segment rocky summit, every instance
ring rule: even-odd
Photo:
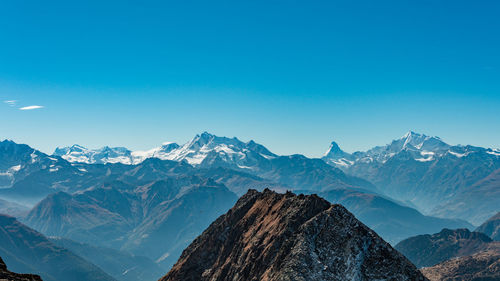
[[[341,205],[334,205],[315,195],[296,195],[292,193],[279,194],[267,189],[262,192],[250,190],[240,198],[234,207],[215,221],[187,248],[174,266],[160,281],[201,280],[219,281],[230,280],[266,281],[338,280],[426,280],[414,265],[371,230],[359,221]]]
[[[6,264],[4,262],[0,256],[0,280],[15,281],[42,281],[42,280],[39,275],[29,274],[22,274],[10,272],[7,268]]]

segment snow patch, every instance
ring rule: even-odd
[[[451,151],[448,151],[448,153],[455,156],[456,157],[460,158],[466,156],[467,156],[468,153],[459,153]]]
[[[16,172],[20,171],[21,167],[21,165],[17,165],[10,167],[8,170],[8,171],[13,173]]]

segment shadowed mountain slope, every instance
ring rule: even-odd
[[[494,216],[489,219],[481,225],[476,229],[477,232],[481,232],[486,234],[492,238],[493,240],[500,241],[500,212]]]
[[[485,234],[478,232],[471,232],[465,229],[449,230],[451,229],[444,229],[440,232],[432,235],[421,235],[403,240],[394,247],[403,254],[418,267],[429,267],[452,258],[472,255],[479,252],[489,250],[500,251],[500,242],[493,241]]]
[[[173,264],[186,246],[214,220],[229,209],[237,201],[237,196],[223,185],[213,181],[195,176],[168,178],[139,186],[130,185],[120,181],[113,181],[102,186],[71,194],[60,192],[49,196],[32,209],[25,220],[27,224],[47,235],[63,237],[83,243],[127,251],[140,256],[145,256],[167,268]]]
[[[102,281],[114,281],[114,279],[99,268],[86,260],[61,247],[55,245],[41,234],[31,229],[19,222],[14,218],[0,214],[0,255],[12,271],[19,272],[28,272],[40,275],[46,281],[85,281],[89,280]]]
[[[151,260],[145,257],[132,255],[122,251],[103,247],[99,247],[87,244],[76,242],[68,239],[57,237],[52,237],[48,239],[53,243],[70,251],[88,260],[92,260],[92,262],[114,278],[119,281],[154,281],[161,277],[166,269],[162,268]]]
[[[354,214],[357,218],[376,232],[387,241],[393,244],[397,243],[409,237],[421,234],[435,233],[445,228],[468,228],[473,229],[473,226],[465,221],[456,219],[446,219],[427,216],[412,208],[401,205],[387,198],[375,194],[362,192],[351,190],[343,190],[339,189],[317,193],[318,195],[332,203],[341,204]]]

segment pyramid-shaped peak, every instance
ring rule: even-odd
[[[344,158],[350,158],[351,155],[350,154],[343,151],[338,144],[334,141],[332,141],[328,149],[324,155],[324,157],[328,159],[333,160]]]
[[[327,201],[315,195],[296,195],[290,192],[280,194],[267,189],[262,192],[251,190],[239,199],[235,206],[209,226],[183,253],[178,261],[167,275],[159,280],[166,281],[195,280],[267,280],[271,281],[286,280],[426,280],[417,268],[375,233],[359,221],[341,205],[332,205]]]

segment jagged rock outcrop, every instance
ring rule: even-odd
[[[485,252],[481,252],[471,256],[462,257],[449,260],[434,266],[420,269],[425,276],[432,281],[496,281],[500,280],[500,253],[493,251],[487,251]]]
[[[484,251],[495,251],[500,253],[500,242],[493,241],[485,234],[478,232],[471,232],[466,229],[458,229],[454,230],[444,229],[440,232],[432,235],[420,235],[406,239],[397,244],[395,248],[403,254],[418,267],[429,267],[450,259],[465,256],[469,256]]]
[[[23,274],[10,272],[7,268],[6,264],[4,262],[0,256],[0,280],[17,281],[42,281],[42,280],[39,275],[29,274]]]
[[[183,253],[181,257],[171,270],[161,281],[218,280],[264,281],[337,280],[425,280],[424,276],[401,254],[395,250],[375,233],[359,221],[341,205],[332,205],[327,201],[315,195],[305,196],[291,193],[279,194],[266,189],[262,192],[251,190],[239,200],[233,208],[210,225]]]

